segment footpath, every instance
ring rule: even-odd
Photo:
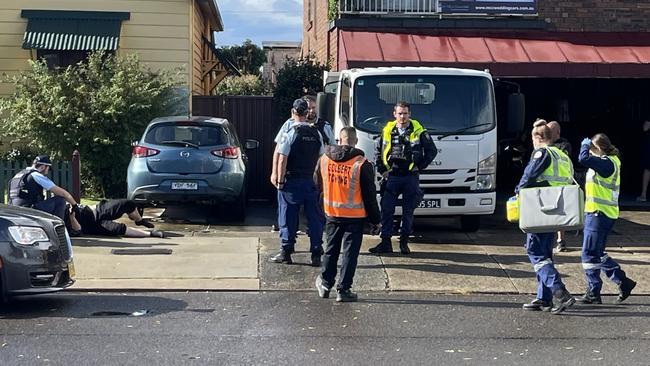
[[[249,291],[312,290],[317,268],[309,266],[308,237],[299,235],[293,266],[269,263],[268,258],[279,249],[277,233],[270,233],[274,209],[266,207],[253,209],[244,225],[196,223],[153,218],[157,227],[171,234],[170,238],[110,238],[90,237],[73,239],[74,258],[77,275],[72,291],[168,290]],[[417,218],[411,246],[412,254],[405,256],[398,253],[380,256],[369,254],[367,249],[380,242],[377,236],[365,236],[354,285],[355,291],[423,291],[439,293],[462,293],[534,294],[536,290],[534,273],[523,248],[524,236],[515,225],[506,223],[502,211],[482,221],[481,230],[474,233],[460,232],[454,219]],[[608,241],[608,252],[638,284],[633,294],[650,294],[650,245],[650,213],[642,211],[623,211]],[[556,254],[554,260],[569,290],[577,294],[584,292],[585,282],[580,261],[582,232],[566,234],[570,252]],[[602,294],[616,294],[618,289],[606,280]],[[393,245],[397,249],[396,237]]]

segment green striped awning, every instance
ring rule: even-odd
[[[130,19],[130,12],[100,12],[78,11],[32,10],[23,10],[21,16],[28,19],[28,23],[21,48],[28,49],[59,50],[116,50],[119,46],[119,40],[122,21]]]

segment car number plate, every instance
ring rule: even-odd
[[[195,182],[172,182],[171,187],[172,190],[197,190],[199,185]]]
[[[76,276],[76,272],[74,264],[72,261],[68,263],[68,267],[69,275],[70,279],[74,279]]]
[[[424,199],[419,203],[418,208],[433,208],[438,209],[441,207],[440,203],[440,199]]]

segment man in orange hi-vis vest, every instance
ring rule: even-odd
[[[316,167],[314,178],[317,185],[323,193],[323,202],[326,219],[326,228],[327,243],[322,260],[321,274],[316,279],[316,286],[320,297],[327,298],[335,282],[339,255],[343,245],[343,252],[340,277],[337,287],[337,302],[352,302],[357,300],[357,295],[351,291],[354,276],[363,236],[364,223],[367,218],[375,231],[379,228],[381,217],[375,194],[374,169],[371,163],[366,160],[363,151],[354,147],[357,143],[356,130],[351,127],[344,127],[339,134],[339,145],[327,146]]]

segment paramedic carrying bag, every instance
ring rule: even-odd
[[[522,189],[519,193],[520,208],[519,227],[524,233],[539,233],[554,232],[560,230],[575,230],[582,229],[584,224],[584,193],[578,184],[573,185],[540,187]]]

